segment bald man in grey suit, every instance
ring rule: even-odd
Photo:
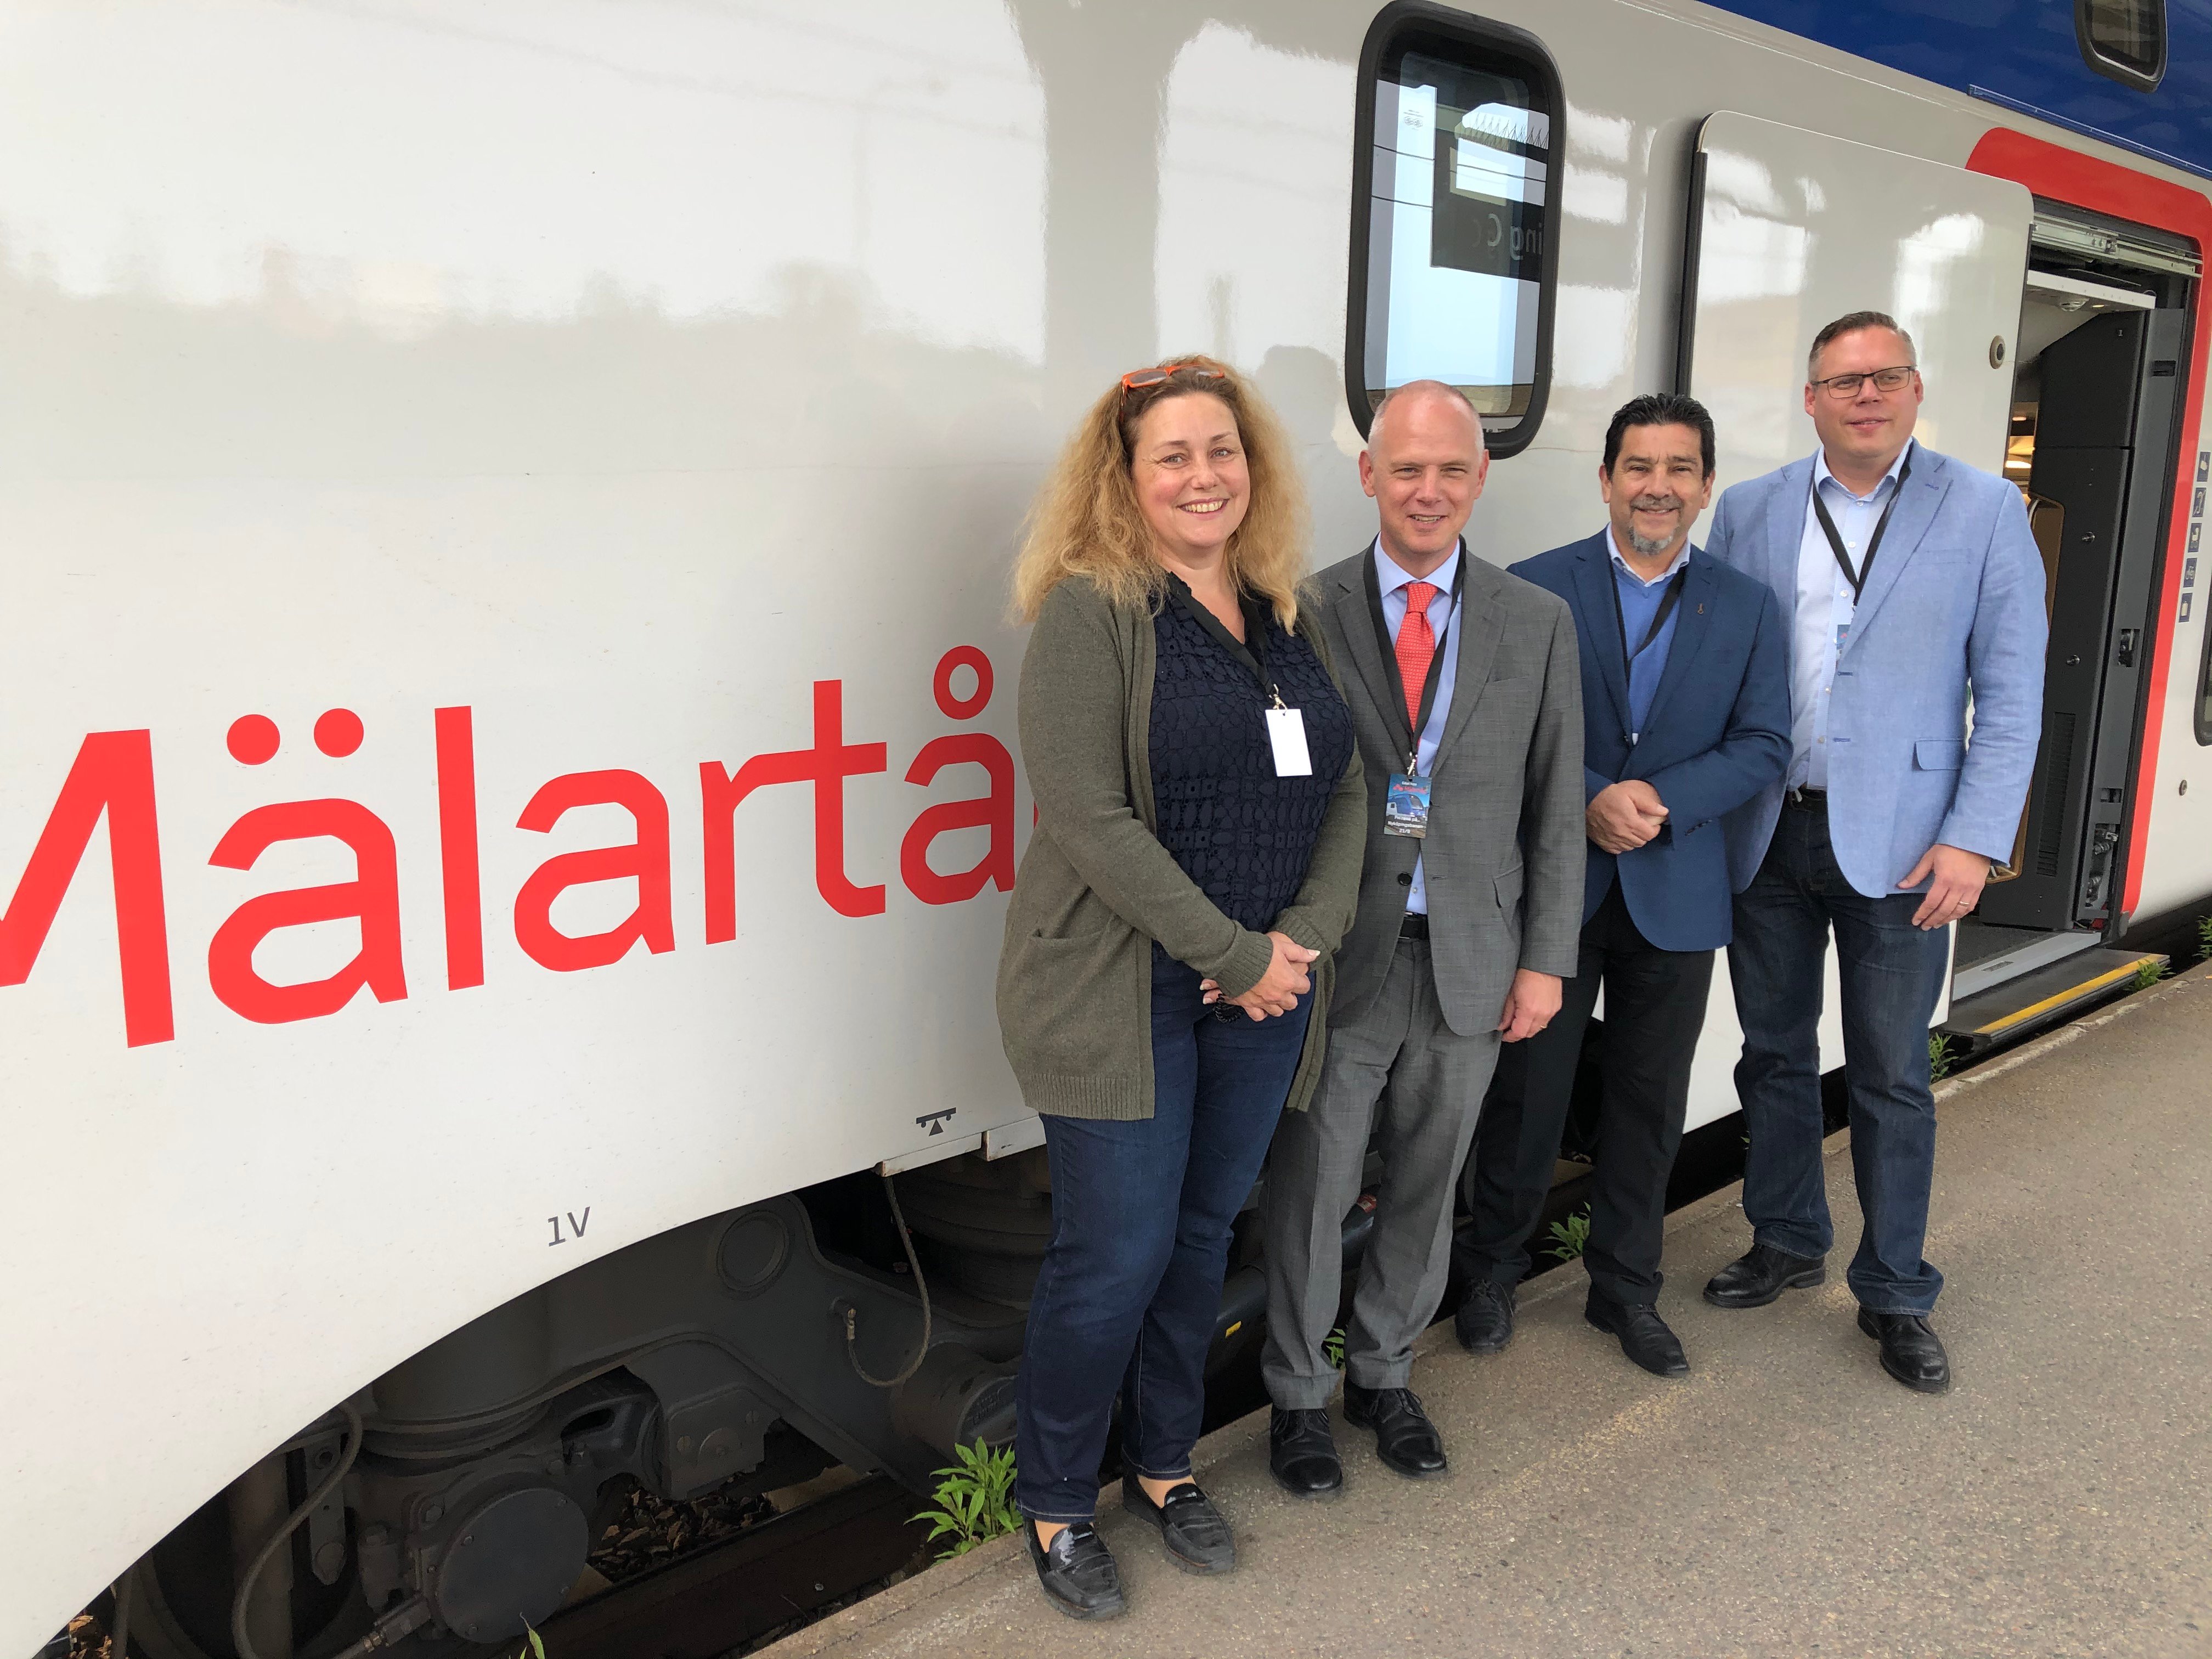
[[[1562,978],[1577,971],[1585,861],[1580,678],[1575,624],[1564,601],[1474,556],[1460,537],[1488,466],[1479,419],[1462,393],[1437,382],[1414,382],[1385,398],[1359,462],[1363,485],[1378,503],[1378,539],[1317,579],[1323,627],[1350,704],[1370,792],[1369,835],[1358,916],[1336,958],[1328,1062],[1311,1109],[1285,1115],[1271,1153],[1264,1213],[1269,1295],[1263,1374],[1272,1399],[1271,1468],[1284,1487],[1302,1497],[1334,1491],[1343,1478],[1326,1407],[1337,1379],[1322,1349],[1340,1305],[1341,1221],[1358,1195],[1370,1137],[1383,1158],[1375,1227],[1362,1263],[1344,1343],[1346,1419],[1376,1432],[1381,1460],[1411,1478],[1444,1473],[1442,1440],[1409,1388],[1413,1341],[1436,1313],[1448,1271],[1454,1187],[1501,1043],[1533,1036],[1560,1007]]]

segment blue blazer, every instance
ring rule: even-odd
[[[1832,684],[1829,717],[1829,828],[1838,867],[1853,889],[1869,896],[1890,896],[1932,845],[1944,842],[2002,861],[2011,854],[2039,742],[2047,630],[2044,570],[2018,490],[2002,478],[1917,445],[1909,475],[1860,601]],[[1712,557],[1764,582],[1795,617],[1798,562],[1814,465],[1809,456],[1723,494],[1707,549]],[[1764,859],[1780,810],[1780,781],[1730,817],[1725,831],[1739,890]],[[1974,719],[1970,743],[1966,727],[1970,690]]]
[[[1644,847],[1616,856],[1587,842],[1584,921],[1589,921],[1617,878],[1631,917],[1647,939],[1665,951],[1705,951],[1727,945],[1732,937],[1732,896],[1749,878],[1732,882],[1721,821],[1725,814],[1779,785],[1790,749],[1786,622],[1774,598],[1759,583],[1692,548],[1667,659],[1640,741],[1630,743],[1628,688],[1615,607],[1609,530],[1510,567],[1512,573],[1566,599],[1577,625],[1583,688],[1586,801],[1613,782],[1636,777],[1651,784],[1670,811],[1660,835]]]

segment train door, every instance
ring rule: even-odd
[[[1726,111],[1703,122],[1694,160],[1677,383],[1708,405],[1717,421],[1722,483],[1750,478],[1812,452],[1816,438],[1801,400],[1808,341],[1823,324],[1853,311],[1873,309],[1893,314],[1915,337],[1927,390],[1917,432],[1929,446],[1993,471],[2003,462],[2013,382],[2009,359],[2034,209],[2030,191],[2013,182]]]
[[[1856,310],[1879,309],[1896,318],[1913,335],[1927,389],[1917,434],[1929,446],[1995,472],[2004,462],[2013,387],[2011,355],[2035,204],[2019,184],[1735,113],[1720,111],[1702,123],[1693,163],[1677,384],[1707,404],[1716,419],[1722,484],[1748,479],[1812,452],[1818,441],[1802,401],[1808,343],[1823,324]],[[1841,1063],[1841,1029],[1832,961],[1820,1039],[1824,1068]],[[1700,1061],[1717,1066],[1729,1045],[1709,1041]]]

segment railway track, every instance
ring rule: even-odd
[[[547,1653],[560,1659],[718,1659],[805,1624],[927,1563],[927,1528],[910,1521],[919,1500],[885,1477],[867,1478],[623,1583],[555,1615],[541,1630]]]

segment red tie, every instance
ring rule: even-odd
[[[1409,724],[1419,719],[1420,698],[1436,650],[1436,641],[1428,615],[1428,606],[1439,590],[1434,584],[1416,580],[1405,586],[1407,609],[1395,643],[1395,653],[1403,686]],[[1413,733],[1418,745],[1419,733]]]

